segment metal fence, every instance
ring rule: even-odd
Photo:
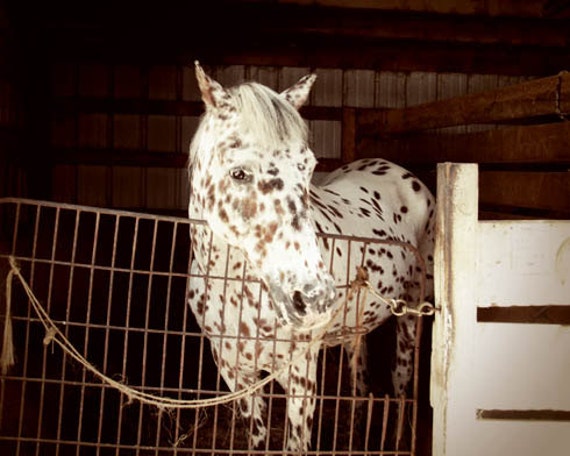
[[[0,268],[3,286],[12,261],[57,329],[94,368],[116,382],[159,397],[190,400],[221,396],[228,391],[215,366],[207,340],[201,333],[185,300],[191,252],[188,228],[192,222],[188,219],[25,200],[0,199]],[[8,455],[73,455],[283,454],[285,427],[285,392],[273,381],[261,392],[268,404],[268,436],[263,450],[248,450],[247,442],[249,424],[239,417],[234,402],[195,410],[145,405],[107,383],[59,347],[34,310],[22,284],[12,280],[11,292],[0,302],[3,316],[8,302],[11,308],[16,365],[0,376],[0,453]],[[365,398],[353,396],[346,354],[339,348],[324,347],[319,360],[317,399],[310,454],[415,455],[418,378],[418,345],[412,395],[405,400],[388,396],[389,382],[391,327],[387,324],[376,337],[380,340],[369,348],[370,358],[377,360],[371,368],[371,394]],[[356,249],[364,241],[344,239]]]

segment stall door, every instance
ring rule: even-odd
[[[535,456],[570,455],[570,221],[478,221],[478,166],[445,163],[438,166],[438,228],[436,252],[436,299],[439,309],[434,322],[431,387],[431,401],[434,408],[434,456],[502,455]]]

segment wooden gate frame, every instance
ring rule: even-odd
[[[570,442],[570,221],[478,221],[478,165],[445,163],[438,165],[438,210],[435,261],[435,289],[438,312],[434,321],[432,354],[431,401],[434,411],[433,454],[437,456],[456,455],[567,455]]]

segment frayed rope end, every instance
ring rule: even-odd
[[[14,348],[12,338],[12,328],[11,317],[7,314],[5,317],[4,332],[3,336],[2,349],[0,357],[0,367],[2,375],[6,375],[8,371],[15,363]]]
[[[12,329],[11,306],[11,299],[12,279],[14,275],[14,271],[17,270],[16,264],[12,257],[10,257],[10,263],[11,269],[6,278],[6,310],[4,318],[4,326],[2,344],[2,348],[0,358],[0,368],[2,375],[6,375],[8,371],[15,363]]]

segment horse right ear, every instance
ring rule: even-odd
[[[197,60],[195,62],[195,68],[196,76],[201,93],[201,97],[207,108],[218,108],[228,104],[229,95],[222,85],[208,76],[203,69]]]

